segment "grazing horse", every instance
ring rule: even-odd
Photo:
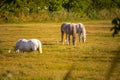
[[[61,40],[64,45],[64,41],[67,42],[68,38],[67,40],[67,29],[70,25],[72,23],[63,23],[61,26]],[[66,38],[65,36],[66,39],[64,40],[64,34],[66,34]]]
[[[64,45],[64,33],[66,33],[66,41],[69,46],[70,43],[70,35],[72,35],[72,44],[75,45],[76,45],[76,28],[74,24],[68,23],[63,23],[61,26],[61,35],[62,33],[61,38]]]
[[[76,45],[76,26],[73,24],[69,24],[71,25],[67,27],[67,37],[68,41],[67,39],[68,43],[69,45],[70,43],[70,35],[72,35],[72,43],[75,47]]]
[[[80,37],[82,36],[82,41],[85,42],[86,40],[86,31],[85,27],[82,23],[78,23],[73,25],[76,26],[76,33],[78,33],[79,41],[79,43],[81,38]],[[66,40],[67,40],[67,27],[68,27],[72,24],[70,23],[63,23],[61,26],[61,40],[64,45],[64,40],[65,42],[64,38],[64,34],[66,34]],[[67,42],[67,41],[66,41],[66,42]]]
[[[42,46],[41,42],[37,39],[32,39],[28,40],[24,39],[20,39],[20,41],[19,39],[14,48],[15,53],[16,52],[19,51],[23,53],[25,52],[29,52],[33,51],[34,52],[38,50],[41,54],[42,52]]]
[[[79,39],[79,43],[81,38],[80,38],[82,35],[82,41],[85,42],[86,40],[86,31],[85,26],[81,23],[77,23],[79,24],[76,24],[77,31]]]

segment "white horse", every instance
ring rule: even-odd
[[[81,23],[76,23],[78,24],[73,23],[75,25],[76,27],[76,33],[78,33],[79,41],[79,43],[81,38],[80,38],[82,35],[82,41],[85,42],[86,40],[86,31],[85,26]],[[72,23],[64,23],[61,25],[61,40],[64,45],[64,34],[66,34],[66,43],[68,39],[67,38],[67,27],[69,27]]]
[[[76,26],[79,39],[79,43],[81,38],[79,37],[82,37],[82,41],[85,42],[86,40],[86,31],[85,27],[82,23],[79,23],[75,24]]]
[[[42,46],[41,42],[37,39],[32,39],[28,40],[24,39],[20,39],[20,41],[19,39],[14,48],[15,53],[16,52],[19,51],[23,53],[26,52],[32,52],[30,51],[36,52],[38,50],[41,54],[42,52]]]

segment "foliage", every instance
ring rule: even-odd
[[[57,11],[61,9],[62,7],[62,5],[61,0],[50,0],[49,3],[49,9],[48,7],[49,11],[53,11],[51,12],[56,11]]]
[[[35,19],[34,15],[39,16],[39,15],[48,16],[49,19],[52,19],[53,16],[50,15],[52,11],[52,14],[57,12],[60,11],[61,11],[61,14],[64,9],[69,17],[69,14],[74,13],[76,15],[77,13],[78,19],[81,18],[91,18],[89,19],[93,18],[104,19],[104,16],[98,16],[103,14],[101,12],[105,10],[107,10],[108,11],[104,11],[109,13],[108,15],[114,14],[114,11],[111,11],[111,9],[118,9],[119,11],[115,11],[116,15],[118,15],[120,14],[120,8],[119,10],[120,6],[120,0],[0,0],[0,21],[12,22],[21,21],[29,21],[28,17],[31,18],[32,21],[37,21],[33,19]],[[42,17],[41,16],[38,21],[43,21],[41,20],[46,21],[42,19]],[[116,16],[111,17],[113,16],[108,16],[105,18],[112,18]],[[56,16],[59,18],[59,15]],[[43,14],[40,13],[42,12]],[[97,15],[98,13],[99,15]],[[72,17],[74,17],[73,15]],[[43,13],[44,12],[46,13]],[[46,15],[43,15],[44,14]],[[34,16],[31,16],[32,15]],[[64,16],[63,17],[64,19]],[[77,17],[76,18],[77,20]],[[69,21],[69,18],[68,19]]]
[[[112,20],[112,24],[115,25],[110,29],[113,30],[114,30],[113,35],[114,38],[114,35],[118,34],[118,33],[120,30],[120,18],[118,17],[117,17]]]

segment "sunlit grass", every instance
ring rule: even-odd
[[[63,45],[60,42],[60,27],[61,23],[43,23],[23,24],[4,24],[0,25],[0,79],[3,80],[11,79],[14,80],[22,79],[22,80],[26,79],[30,80],[32,79],[37,80],[62,80],[66,79],[71,80],[105,80],[106,75],[109,69],[111,63],[116,54],[119,50],[118,49],[120,44],[119,39],[120,41],[120,37],[118,36],[114,38],[112,38],[112,32],[110,32],[111,25],[110,21],[97,21],[93,22],[92,21],[88,22],[82,22],[85,24],[87,33],[87,40],[85,43],[79,42],[77,40],[77,46],[73,47],[75,46],[69,45],[71,46],[65,45],[67,44]],[[17,40],[21,38],[25,38],[28,39],[35,38],[39,39],[42,43],[43,50],[43,54],[39,54],[37,51],[35,55],[33,52],[27,53],[15,53],[14,54],[13,49]],[[115,70],[117,69],[118,70],[113,72],[112,79],[119,80],[120,78],[118,75],[120,74],[119,62],[118,60]],[[9,48],[13,52],[9,53],[8,53]],[[57,41],[59,41],[59,44],[56,44]]]

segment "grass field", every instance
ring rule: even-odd
[[[85,43],[79,42],[77,40],[77,45],[76,47],[65,45],[60,44],[62,43],[56,44],[56,41],[60,41],[61,37],[60,31],[60,27],[61,23],[39,23],[19,24],[0,24],[0,80],[120,80],[120,37],[119,35],[114,38],[112,36],[112,31],[111,33],[110,29],[112,26],[110,21],[90,21],[86,22],[82,22],[86,27],[87,35],[87,39]],[[25,38],[28,39],[35,38],[39,39],[42,43],[43,49],[43,54],[39,54],[38,52],[35,54],[31,52],[29,53],[15,53],[13,52],[13,48],[15,45],[16,41],[21,38]],[[7,53],[10,48],[12,51],[11,53]]]

